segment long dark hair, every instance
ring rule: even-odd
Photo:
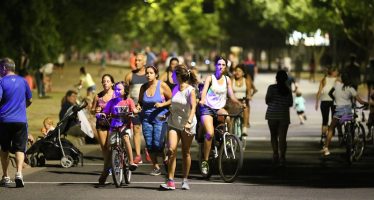
[[[168,73],[171,69],[171,65],[172,61],[177,61],[179,65],[179,61],[177,57],[172,57],[169,62],[169,64],[167,68]]]
[[[279,70],[276,75],[277,87],[279,92],[282,96],[286,96],[290,94],[291,92],[290,85],[289,87],[288,80],[288,76],[286,71],[284,70]]]
[[[175,69],[175,72],[178,77],[180,77],[180,78],[183,82],[187,82],[191,85],[195,85],[197,83],[197,79],[196,76],[187,66],[183,65],[177,65]]]

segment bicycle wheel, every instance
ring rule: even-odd
[[[361,123],[357,123],[359,124],[354,125],[354,138],[353,145],[355,154],[354,155],[354,160],[356,160],[356,161],[361,159],[365,148],[365,130],[362,124]]]
[[[237,136],[229,134],[225,136],[225,141],[221,144],[219,152],[218,161],[218,167],[220,175],[225,182],[233,182],[239,174],[240,171],[243,163],[243,150],[240,142]]]
[[[199,151],[198,155],[199,159],[199,166],[200,172],[203,178],[205,179],[209,179],[211,176],[213,172],[213,158],[210,156],[209,155],[208,164],[208,169],[207,173],[203,173],[202,170],[202,163],[204,160],[204,143],[199,143]]]
[[[130,184],[131,183],[132,171],[130,171],[129,167],[130,165],[127,154],[124,155],[125,158],[124,158],[126,166],[123,170],[124,180],[126,184]]]
[[[350,123],[347,123],[345,126],[345,132],[346,138],[345,144],[346,142],[346,154],[348,163],[351,164],[353,162],[354,158],[353,140],[353,138],[352,134],[354,130]]]
[[[111,157],[112,165],[112,174],[113,182],[115,183],[116,187],[120,187],[123,179],[123,155],[122,151],[118,148],[114,147],[113,149],[112,147],[112,159]]]

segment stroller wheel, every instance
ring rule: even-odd
[[[34,155],[32,155],[28,158],[29,160],[29,165],[32,167],[37,167],[38,163],[38,161],[36,155],[32,154]]]
[[[40,167],[45,166],[46,160],[44,155],[40,155],[38,158],[38,166],[42,166]]]
[[[62,167],[64,168],[68,168],[72,167],[74,163],[74,159],[69,155],[65,155],[67,156],[62,157],[60,162]]]

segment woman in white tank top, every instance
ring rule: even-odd
[[[234,103],[241,104],[241,103],[234,95],[230,78],[224,75],[226,68],[227,64],[227,60],[221,57],[217,57],[215,61],[215,65],[216,69],[214,75],[207,77],[204,84],[204,87],[201,93],[201,99],[199,103],[200,109],[201,120],[202,124],[205,129],[204,152],[203,162],[201,164],[202,173],[207,173],[209,166],[207,161],[208,159],[211,146],[212,139],[214,132],[213,120],[217,113],[220,114],[228,113],[224,108],[228,95]]]
[[[234,75],[234,77],[232,82],[232,86],[235,97],[240,100],[247,105],[243,112],[244,127],[242,136],[247,136],[246,132],[250,126],[250,102],[255,92],[254,87],[253,89],[252,81],[251,77],[246,75],[244,71],[244,65],[240,64],[235,68]],[[232,110],[238,110],[229,103],[231,105],[227,107],[234,109]]]
[[[332,115],[335,109],[334,102],[333,104],[333,100],[328,94],[329,92],[333,87],[337,79],[338,73],[337,69],[336,68],[333,68],[329,69],[327,74],[320,82],[319,88],[316,97],[315,110],[318,111],[319,103],[319,101],[321,101],[320,106],[322,116],[321,141],[323,143],[322,138],[325,137],[328,129],[330,111],[331,111]]]

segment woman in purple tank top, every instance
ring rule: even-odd
[[[97,119],[96,124],[97,135],[97,139],[99,143],[102,150],[104,162],[104,166],[103,170],[99,179],[99,184],[104,184],[109,174],[110,162],[109,158],[108,139],[109,124],[105,121],[103,120]],[[114,78],[109,74],[104,74],[102,77],[102,81],[101,81],[103,88],[103,90],[96,95],[93,101],[92,108],[92,113],[98,113],[103,112],[104,109],[107,104],[111,99],[115,97],[113,88],[114,82]]]
[[[158,155],[163,152],[164,144],[164,137],[167,130],[167,118],[168,108],[171,103],[171,91],[169,87],[165,82],[158,80],[158,69],[153,66],[146,66],[146,76],[148,80],[148,83],[143,84],[140,90],[139,97],[138,105],[138,109],[141,110],[140,116],[142,124],[142,129],[146,144],[148,150],[150,154],[153,166],[153,170],[150,175],[160,175],[161,171],[157,159]]]

